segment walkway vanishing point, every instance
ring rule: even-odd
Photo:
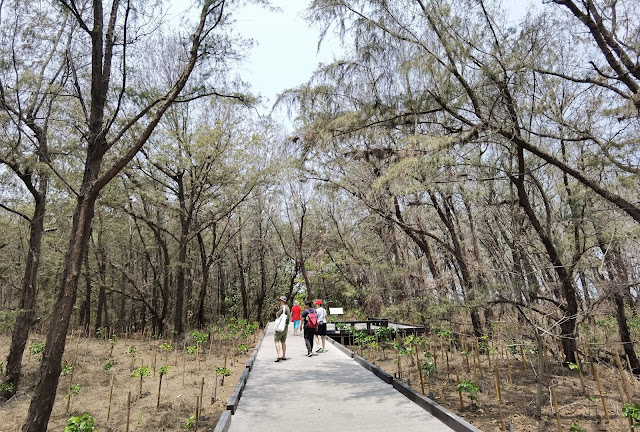
[[[233,416],[228,410],[218,424],[215,431],[244,432],[248,431],[277,432],[284,430],[312,430],[338,432],[395,432],[432,431],[481,432],[474,427],[430,401],[426,410],[396,389],[401,387],[400,383],[389,384],[354,360],[348,350],[338,344],[332,344],[327,336],[326,352],[307,357],[303,335],[293,336],[293,329],[290,322],[287,340],[287,361],[274,362],[277,356],[273,340],[274,322],[268,325],[247,377],[246,383]],[[424,404],[427,399],[418,394]],[[386,381],[391,381],[391,377],[386,375]]]

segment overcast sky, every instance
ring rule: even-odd
[[[240,68],[240,72],[244,80],[251,83],[253,92],[260,94],[266,99],[269,109],[275,100],[277,95],[286,89],[295,87],[307,81],[320,63],[328,63],[341,53],[340,43],[334,38],[330,38],[322,43],[320,51],[317,50],[320,29],[307,23],[301,16],[312,0],[271,0],[272,5],[280,8],[281,12],[272,12],[257,6],[245,6],[233,14],[237,22],[235,26],[243,37],[253,39],[255,44],[249,56]],[[524,15],[525,9],[534,0],[503,0],[503,4],[510,10],[510,18],[517,19]]]

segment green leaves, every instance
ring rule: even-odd
[[[91,415],[86,412],[81,415],[69,418],[66,426],[63,432],[88,432],[99,431],[95,424],[95,421]]]
[[[130,376],[133,377],[146,377],[151,376],[151,371],[150,367],[146,366],[141,366],[133,371]]]

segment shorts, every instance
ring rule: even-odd
[[[275,332],[274,335],[274,342],[280,342],[284,343],[286,341],[288,330],[288,326],[286,326],[283,332]]]
[[[322,336],[326,336],[327,332],[326,334],[327,324],[325,323],[318,323],[318,328],[316,334],[317,335]]]
[[[293,325],[294,329],[295,330],[299,330],[300,328],[301,320],[295,320],[293,321],[294,327]]]

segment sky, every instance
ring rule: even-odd
[[[302,16],[312,0],[269,0],[272,6],[279,8],[279,11],[272,11],[257,5],[240,6],[233,14],[235,22],[234,27],[243,38],[254,40],[254,45],[247,58],[238,66],[238,72],[244,81],[250,83],[253,94],[262,95],[264,102],[263,113],[269,112],[278,95],[288,88],[293,88],[307,82],[321,63],[326,64],[341,56],[343,50],[337,38],[329,34],[318,48],[320,28],[307,22]],[[516,20],[525,15],[527,6],[540,2],[535,0],[502,0],[503,5],[508,9],[510,18]],[[173,9],[184,5],[174,0]]]
[[[320,63],[329,63],[342,52],[339,41],[329,34],[318,50],[318,44],[320,29],[307,23],[302,15],[312,0],[271,0],[271,4],[280,8],[281,12],[272,12],[262,7],[253,5],[243,7],[234,14],[236,21],[235,27],[243,37],[254,39],[255,45],[247,58],[240,68],[240,72],[245,81],[251,83],[253,91],[262,95],[269,110],[279,94],[285,90],[307,82]],[[536,2],[532,0],[503,0],[503,4],[509,11],[509,18],[516,20],[524,16],[527,7]]]
[[[320,63],[329,63],[341,50],[339,43],[330,38],[318,48],[320,29],[309,25],[301,16],[311,2],[310,0],[271,0],[272,5],[280,8],[281,12],[271,12],[255,5],[244,7],[234,14],[236,21],[235,27],[243,37],[253,39],[255,44],[240,70],[244,79],[252,85],[254,92],[259,93],[265,98],[269,108],[275,102],[277,95],[286,89],[294,87],[306,82]]]

